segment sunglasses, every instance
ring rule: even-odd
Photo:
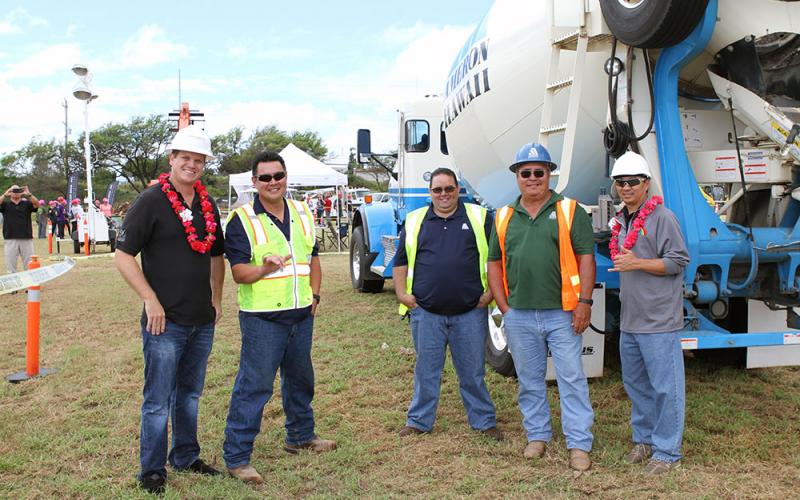
[[[521,177],[526,179],[531,177],[532,174],[536,178],[540,178],[544,177],[545,173],[545,169],[535,169],[531,170],[522,170],[518,172]]]
[[[451,185],[452,186],[438,187],[431,188],[431,192],[435,194],[440,194],[444,192],[449,194],[455,192],[457,188],[456,187]]]
[[[274,174],[263,174],[256,177],[259,181],[266,183],[270,183],[273,179],[277,182],[283,180],[286,176],[286,172],[278,172]]]
[[[616,180],[614,181],[617,186],[622,187],[628,186],[633,187],[637,186],[641,183],[642,183],[644,179],[640,178],[632,178],[634,179],[630,179]]]

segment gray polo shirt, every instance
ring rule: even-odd
[[[683,270],[690,261],[678,221],[673,213],[661,204],[645,220],[644,228],[632,250],[639,258],[653,259],[660,258],[664,261],[666,275],[659,276],[638,270],[620,273],[621,330],[628,333],[662,333],[683,329]],[[627,230],[625,217],[620,214],[615,218],[622,226],[619,236],[620,247],[626,238]],[[627,223],[632,224],[634,216]]]

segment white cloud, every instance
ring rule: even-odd
[[[435,28],[426,25],[420,22],[418,22],[412,26],[407,26],[403,27],[399,26],[391,26],[384,30],[381,36],[381,40],[390,44],[405,45],[419,38]]]
[[[63,43],[45,47],[31,55],[9,66],[0,74],[0,78],[15,79],[45,76],[62,72],[67,75],[72,64],[80,59],[80,50],[77,44],[71,43]]]
[[[60,105],[68,89],[52,86],[36,90],[23,86],[16,86],[0,81],[0,107],[6,115],[14,118],[0,121],[0,155],[13,151],[21,147],[34,137],[39,137],[46,140],[55,137],[63,141],[63,123],[64,110]]]
[[[174,60],[186,56],[189,52],[189,48],[184,44],[172,42],[167,39],[163,28],[156,25],[146,25],[139,29],[136,34],[124,43],[119,66],[129,68],[137,68],[150,66]]]
[[[226,46],[226,54],[231,58],[241,60],[245,59],[249,61],[287,61],[307,58],[311,53],[310,49],[295,47],[279,47],[277,43],[274,47],[264,47],[270,44],[269,41],[248,38],[246,39],[237,39],[229,41]]]
[[[72,38],[77,30],[78,26],[74,24],[70,24],[67,28],[64,35],[65,38]]]
[[[24,9],[22,8],[15,8],[8,12],[0,22],[0,34],[19,34],[24,32],[27,28],[47,25],[47,21],[45,19],[33,16]]]

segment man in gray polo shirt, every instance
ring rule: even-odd
[[[676,467],[680,458],[685,409],[684,369],[681,345],[681,331],[683,327],[683,269],[690,261],[676,216],[663,205],[661,197],[649,197],[650,169],[644,158],[630,151],[617,160],[612,171],[616,189],[624,203],[623,209],[612,221],[611,255],[614,263],[613,271],[620,272],[621,327],[619,344],[624,387],[632,402],[631,425],[634,445],[627,457],[629,463],[647,463],[645,473],[649,475],[662,474]]]

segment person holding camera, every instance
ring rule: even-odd
[[[16,272],[18,257],[23,259],[23,268],[26,269],[34,250],[31,214],[35,213],[39,205],[39,200],[31,194],[27,186],[12,185],[0,197],[0,211],[3,215],[3,235],[5,242],[5,256],[7,272],[12,273]]]

